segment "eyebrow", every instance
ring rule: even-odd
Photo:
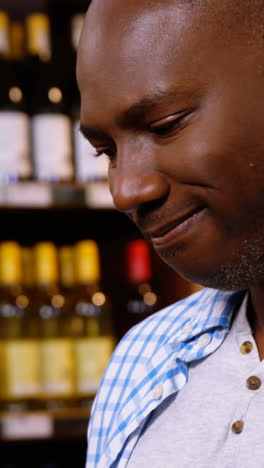
[[[190,96],[194,94],[193,91],[191,94],[190,88],[183,89],[179,90],[179,88],[162,89],[157,87],[150,93],[140,98],[138,102],[136,102],[123,111],[117,116],[116,121],[120,127],[125,127],[131,124],[131,122],[137,122],[139,117],[145,114],[156,106],[162,103],[166,100],[173,98],[177,98],[177,100],[186,95]],[[80,128],[81,133],[87,138],[95,139],[101,137],[103,132],[98,129],[94,127],[87,126],[81,123]]]

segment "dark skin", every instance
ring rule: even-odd
[[[125,2],[121,0],[110,1],[94,0],[87,16],[78,56],[78,78],[82,101],[81,115],[82,131],[99,153],[105,152],[109,157],[109,183],[115,205],[135,222],[163,260],[185,278],[205,286],[237,290],[246,289],[250,291],[251,303],[248,314],[261,359],[264,358],[264,176],[264,75],[263,71],[264,57],[262,38],[251,36],[244,26],[232,24],[233,16],[225,7],[214,13],[208,8],[197,10],[178,1],[167,2],[130,0]]]

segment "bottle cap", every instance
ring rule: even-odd
[[[21,249],[19,245],[15,242],[3,242],[0,246],[0,279],[2,284],[5,285],[19,284],[21,281]]]
[[[69,246],[64,246],[59,249],[59,253],[60,275],[60,281],[63,287],[73,287],[75,282],[74,279],[74,271],[73,252],[73,248]]]
[[[32,55],[36,55],[40,57],[44,61],[49,61],[51,58],[50,30],[50,24],[49,19],[47,15],[43,13],[33,13],[28,15],[26,19],[27,45],[28,53]]]
[[[44,242],[36,245],[34,249],[35,257],[35,268],[36,282],[39,284],[52,284],[57,282],[58,278],[57,252],[54,244],[48,242]]]
[[[83,284],[91,282],[97,282],[100,278],[99,254],[98,247],[95,241],[91,240],[86,240],[80,242],[76,244],[75,249],[75,267],[76,279],[79,284]]]
[[[143,240],[139,239],[134,241],[129,242],[127,249],[127,268],[128,278],[131,283],[137,283],[148,282],[151,278],[151,268],[150,251],[147,242]]]

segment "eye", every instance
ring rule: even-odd
[[[110,148],[102,148],[95,150],[94,157],[96,157],[97,158],[105,154],[106,155],[108,156],[109,160],[112,160],[114,158],[115,154],[115,150],[113,150]]]
[[[184,120],[187,115],[186,113],[179,115],[176,117],[175,115],[167,117],[157,122],[152,123],[149,127],[150,131],[156,135],[161,136],[165,136],[164,137],[172,135],[175,131],[182,129],[184,124]]]

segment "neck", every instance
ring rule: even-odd
[[[262,284],[261,285],[253,286],[250,290],[250,298],[248,306],[248,317],[253,331],[258,330],[262,330],[264,334],[264,288]]]
[[[264,289],[263,285],[258,285],[250,288],[250,294],[248,306],[248,317],[249,323],[251,327],[254,338],[256,342],[259,354],[261,360],[264,359],[264,305],[263,307],[264,301]]]

